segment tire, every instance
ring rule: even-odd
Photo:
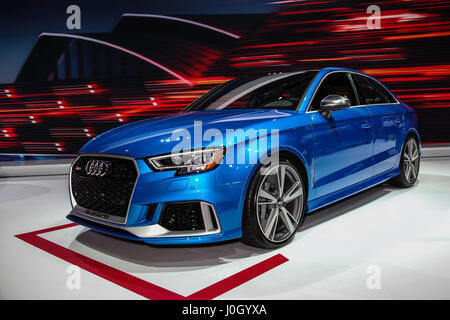
[[[401,159],[399,164],[401,173],[397,176],[390,180],[390,183],[395,186],[403,188],[407,188],[412,187],[415,183],[417,179],[419,173],[420,163],[420,158],[418,142],[413,136],[409,136],[406,140],[402,149]]]
[[[281,159],[278,163],[260,167],[254,175],[250,183],[245,202],[242,225],[243,233],[242,242],[252,246],[268,249],[278,248],[290,242],[303,221],[306,204],[306,197],[305,184],[299,171],[290,161]],[[280,197],[279,178],[284,176],[281,191],[284,191]]]

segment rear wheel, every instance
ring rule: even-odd
[[[292,239],[296,231],[301,224],[304,215],[305,201],[304,183],[301,175],[295,166],[287,160],[283,160],[278,163],[260,167],[251,182],[247,196],[243,220],[243,242],[253,246],[271,249],[284,245]]]
[[[401,173],[390,181],[392,184],[399,187],[406,188],[413,186],[417,179],[419,172],[420,163],[419,148],[417,141],[414,137],[410,136],[406,141],[403,147],[402,153],[400,161],[400,169]]]

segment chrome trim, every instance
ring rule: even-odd
[[[360,75],[368,78],[375,81],[381,85],[392,97],[397,102],[393,103],[381,103],[375,104],[357,105],[349,107],[348,109],[360,107],[373,106],[390,104],[392,105],[396,104],[400,104],[399,100],[391,93],[389,89],[384,86],[380,81],[362,73],[357,72],[353,71],[339,70],[334,70],[336,71],[331,71],[323,76],[316,87],[312,96],[309,102],[308,103],[305,113],[311,113],[320,112],[319,110],[315,110],[311,111],[310,109],[312,101],[313,101],[318,90],[318,89],[326,77],[327,77],[331,74],[341,72],[350,73]],[[351,79],[352,86],[353,88],[353,80],[352,78],[348,80],[350,81]],[[356,94],[358,93],[355,87],[354,89]],[[358,96],[358,100],[359,102],[359,98]]]
[[[97,160],[89,160],[85,166],[84,170],[87,175],[93,176],[97,176],[102,177],[108,172],[110,165],[109,161]]]
[[[217,234],[222,232],[221,226],[215,208],[212,204],[202,201],[198,201],[200,204],[205,225],[205,231],[171,231],[163,227],[159,224],[156,224],[144,226],[129,227],[113,225],[99,221],[95,218],[87,216],[73,210],[68,214],[80,217],[84,219],[111,227],[127,231],[140,238],[153,238],[151,237],[160,238],[180,237],[203,236]],[[217,229],[214,229],[211,217],[211,212],[217,223]]]
[[[82,212],[78,212],[84,215],[89,216],[95,217],[96,220],[106,221],[121,224],[123,225],[127,223],[128,216],[131,205],[132,200],[134,193],[140,174],[140,172],[136,161],[133,157],[127,156],[109,154],[97,153],[84,153],[79,155],[72,163],[70,167],[69,178],[69,190],[72,207],[72,211],[80,210]],[[94,156],[116,158],[123,159],[132,160],[135,166],[137,172],[137,176],[131,194],[125,218],[125,220],[121,222],[110,219],[104,219],[97,216],[86,213],[87,209],[78,205],[75,200],[72,193],[72,168],[79,158],[84,156]],[[95,211],[94,209],[90,211]]]
[[[200,205],[202,213],[203,220],[206,232],[215,231],[214,225],[212,220],[211,217],[209,210],[209,209],[213,207],[204,202],[201,202]]]

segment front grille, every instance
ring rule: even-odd
[[[119,217],[113,220],[123,223],[126,219],[129,204],[138,174],[135,166],[133,160],[112,157],[98,156],[82,156],[72,165],[71,182],[72,195],[77,205],[85,209],[87,213],[94,211],[96,216],[108,219],[109,216]],[[98,172],[89,172],[88,163],[92,160],[100,160],[105,162],[107,169],[98,174]]]
[[[161,215],[159,223],[162,226],[171,231],[184,231],[205,230],[205,228],[200,202],[180,202],[178,203],[169,203],[164,205]]]

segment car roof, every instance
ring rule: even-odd
[[[323,67],[325,68],[317,69],[295,69],[287,71],[275,71],[263,73],[261,73],[240,77],[242,79],[252,77],[250,78],[256,79],[260,77],[267,77],[272,76],[275,78],[281,75],[295,75],[304,72],[315,72],[325,74],[332,71],[344,71],[362,74],[366,74],[360,71],[342,67]]]

